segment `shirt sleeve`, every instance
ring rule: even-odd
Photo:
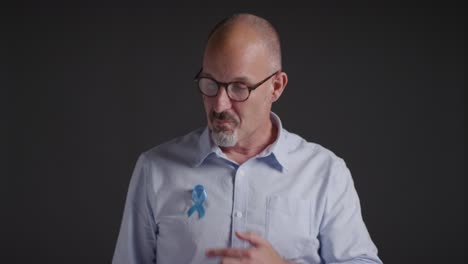
[[[126,199],[124,211],[119,233],[112,261],[113,264],[139,264],[156,263],[156,226],[148,197],[148,163],[143,153],[139,158],[134,169],[130,182]]]
[[[325,263],[382,263],[377,254],[377,249],[371,239],[362,217],[361,213],[360,202],[349,170],[341,158],[332,166],[327,189],[325,211],[320,228],[319,238],[321,242],[320,254]]]

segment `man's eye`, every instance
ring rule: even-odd
[[[208,82],[206,85],[208,89],[213,90],[217,90],[218,87],[216,83],[212,82]]]
[[[232,88],[230,89],[236,90],[240,90],[247,89],[247,86],[245,84],[241,83],[233,83],[231,84]]]

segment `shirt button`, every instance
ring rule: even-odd
[[[244,176],[245,172],[244,174],[244,170],[240,169],[239,171],[239,175],[242,176]]]
[[[242,212],[238,211],[237,210],[234,214],[235,217],[240,218],[242,217]]]

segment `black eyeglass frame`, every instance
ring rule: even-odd
[[[280,70],[279,70],[268,76],[268,77],[261,81],[253,85],[249,86],[244,83],[239,81],[227,82],[220,82],[210,77],[203,76],[201,77],[199,76],[203,70],[203,68],[201,68],[194,78],[194,82],[196,82],[199,92],[208,97],[216,97],[222,85],[223,86],[224,86],[227,94],[230,99],[237,102],[243,102],[247,100],[250,96],[251,92],[260,86],[272,77],[276,75],[276,74],[280,72]],[[246,86],[249,92],[248,96],[243,100],[239,100],[231,98],[227,89],[228,86],[233,83],[240,83]],[[199,83],[200,79],[209,79],[216,83],[218,87],[216,94],[212,95],[206,95],[201,89]]]

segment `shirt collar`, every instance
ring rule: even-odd
[[[203,162],[210,154],[215,153],[216,153],[218,148],[220,150],[218,146],[215,145],[210,136],[210,131],[208,127],[205,127],[205,128],[200,136],[199,140],[199,144],[198,147],[199,153],[195,159],[194,160],[194,164],[192,164],[196,167],[200,166]]]
[[[274,163],[269,163],[279,170],[283,172],[283,169],[287,169],[287,156],[288,150],[286,141],[286,137],[287,131],[283,129],[282,123],[279,117],[275,113],[271,112],[270,114],[270,118],[272,122],[277,128],[277,137],[275,141],[266,148],[256,156],[260,158]]]
[[[277,128],[277,136],[276,140],[261,152],[257,155],[257,159],[260,159],[266,162],[267,164],[280,171],[283,171],[283,169],[287,169],[287,153],[288,151],[286,141],[286,135],[287,131],[283,129],[281,121],[279,117],[275,113],[271,112],[270,114],[270,118],[273,123]],[[220,148],[216,145],[215,145],[210,136],[210,131],[208,127],[206,127],[200,136],[199,141],[199,154],[192,164],[196,167],[200,166],[205,160],[209,155],[214,154],[220,157],[226,158],[226,157]]]

